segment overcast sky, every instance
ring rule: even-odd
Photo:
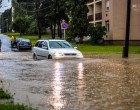
[[[2,8],[0,8],[0,12],[4,12],[6,9],[11,8],[11,0],[9,0],[9,3],[8,0],[2,0]]]

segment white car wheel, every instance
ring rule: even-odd
[[[50,55],[49,54],[48,59],[52,59],[52,56]]]

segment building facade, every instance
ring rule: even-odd
[[[110,43],[117,44],[121,44],[123,43],[125,39],[126,27],[127,7],[127,0],[89,0],[87,4],[89,11],[87,15],[88,17],[89,22],[95,24],[99,24],[106,27],[107,34],[108,35],[104,36],[105,41]],[[130,44],[136,45],[140,45],[140,0],[131,0],[131,8],[130,33]]]

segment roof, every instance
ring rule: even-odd
[[[62,39],[39,39],[41,40],[37,40],[40,41],[66,41]]]

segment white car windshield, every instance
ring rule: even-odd
[[[70,44],[66,41],[49,41],[49,44],[50,48],[74,48],[70,45],[72,44]]]

